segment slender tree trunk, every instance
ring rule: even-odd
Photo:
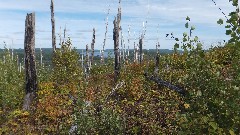
[[[114,75],[114,79],[116,83],[120,73],[120,59],[119,44],[119,35],[121,28],[120,23],[121,25],[121,0],[119,0],[119,6],[118,10],[117,19],[116,16],[113,22],[114,26],[113,33],[114,46],[115,60],[115,65],[114,69],[115,69]]]
[[[134,56],[135,61],[134,62],[138,63],[139,60],[138,55],[139,55],[138,52],[139,51],[137,46],[139,45],[135,45],[135,41],[134,44],[135,52],[134,50],[135,58]]]
[[[43,66],[43,55],[41,47],[40,49],[40,64],[42,68]]]
[[[87,43],[86,48],[86,56],[85,60],[86,58],[85,71],[85,78],[88,78],[89,74],[89,69],[90,71],[89,67],[90,69],[89,58],[88,45]]]
[[[81,58],[82,64],[82,68],[84,68],[84,58],[83,49],[82,51]]]
[[[93,64],[94,55],[94,51],[95,37],[95,28],[93,28],[93,34],[91,46],[92,53],[91,56],[92,54],[91,59],[91,63]]]
[[[114,70],[115,68],[114,77],[115,81],[117,81],[118,75],[119,77],[120,69],[120,60],[119,45],[119,24],[118,19],[115,18],[114,23],[113,21],[114,27],[113,34],[114,46],[115,62]]]
[[[154,75],[158,75],[159,67],[159,61],[160,57],[159,59],[159,54],[157,53],[155,61],[155,64]]]
[[[61,47],[62,43],[62,34],[61,31],[62,33],[61,27],[60,25],[59,39],[59,44]]]
[[[142,36],[139,40],[139,44],[140,58],[140,65],[142,63],[143,57],[142,47],[143,45],[143,40]]]
[[[63,40],[64,43],[66,39],[66,30],[67,32],[66,28],[67,30],[66,25],[65,23],[64,33]]]
[[[32,14],[27,14],[25,28],[25,39],[24,43],[25,57],[25,78],[26,84],[25,89],[26,95],[24,99],[23,109],[26,110],[30,110],[30,106],[33,100],[36,96],[37,86],[37,75],[35,57],[35,13],[30,13]]]
[[[55,26],[54,11],[54,0],[51,0],[51,7],[50,5],[51,12],[51,16],[52,30],[52,44],[53,52],[57,51],[56,50],[56,39],[55,30]]]
[[[108,18],[110,10],[110,4],[109,6],[106,20],[106,26],[105,35],[103,43],[103,48],[101,54],[101,62],[103,65],[104,61],[104,54],[106,42],[108,29]]]

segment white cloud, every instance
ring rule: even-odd
[[[174,32],[176,36],[181,36],[182,32],[186,31],[184,27],[186,15],[191,17],[191,24],[194,24],[197,28],[195,33],[202,39],[209,43],[227,38],[224,35],[225,31],[223,27],[217,25],[216,22],[219,18],[224,18],[224,17],[218,8],[220,7],[226,14],[233,10],[231,4],[225,0],[214,0],[218,3],[216,7],[211,0],[133,0],[122,0],[122,25],[124,37],[127,38],[128,32],[127,34],[128,25],[131,25],[131,38],[137,38],[142,29],[142,23],[148,18],[146,38],[145,46],[151,48],[155,48],[155,43],[158,36],[160,37],[162,48],[172,48],[173,41],[166,40],[165,35],[167,33]],[[74,45],[79,48],[85,48],[85,45],[91,43],[92,31],[91,33],[93,27],[97,28],[96,47],[101,50],[105,31],[105,21],[108,5],[110,5],[110,11],[108,33],[107,48],[113,48],[112,33],[113,23],[112,25],[113,17],[117,14],[118,0],[103,0],[99,1],[95,0],[88,0],[84,1],[80,0],[55,0],[56,32],[59,32],[60,26],[64,27],[66,23],[68,29],[67,34],[72,37]],[[15,0],[6,0],[4,1],[0,1],[0,18],[1,22],[0,27],[0,40],[5,41],[10,44],[12,39],[16,42],[16,48],[23,47],[18,44],[23,44],[24,32],[24,26],[26,13],[34,11],[36,12],[36,28],[37,32],[36,37],[36,47],[51,47],[51,33],[50,10],[49,8],[50,0],[43,0],[39,1],[33,0],[23,0],[19,1]],[[96,14],[100,16],[96,18],[85,16],[94,14]],[[159,35],[157,33],[157,27],[159,23]],[[135,37],[133,36],[133,32],[136,32]]]

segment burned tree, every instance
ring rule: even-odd
[[[116,83],[118,77],[120,73],[120,60],[119,45],[119,34],[121,27],[120,29],[121,13],[121,7],[119,7],[118,10],[117,19],[116,16],[113,22],[114,26],[113,32],[114,48],[115,59],[115,63],[114,70],[115,68],[114,77]],[[120,5],[121,1],[121,0],[119,2]]]
[[[143,47],[143,36],[141,36],[141,38],[139,40],[139,46],[140,58],[139,60],[141,65],[143,58],[142,45]]]
[[[26,95],[24,99],[23,109],[25,110],[29,110],[33,99],[36,97],[37,85],[37,75],[35,57],[35,13],[29,13],[31,14],[27,14],[25,24],[25,38],[24,42],[25,58],[25,79],[25,89]]]
[[[114,70],[115,70],[114,74],[116,75],[114,77],[115,81],[116,81],[119,74],[120,66],[119,46],[119,35],[118,26],[118,22],[115,16],[115,20],[113,22],[114,26],[113,33],[114,46],[115,62]]]
[[[116,81],[119,75],[120,69],[120,61],[119,46],[119,24],[118,19],[114,18],[116,19],[113,21],[114,26],[113,33],[114,47],[115,63],[114,70],[115,70],[114,74],[116,75],[114,77],[115,81]]]
[[[91,64],[93,64],[94,55],[94,51],[95,37],[95,28],[93,28],[93,34],[91,46],[92,53],[91,56],[92,54],[91,59]]]
[[[56,48],[56,39],[55,30],[55,26],[54,11],[54,2],[55,1],[51,0],[51,5],[50,6],[51,12],[51,16],[52,30],[52,44],[53,52],[55,52]]]

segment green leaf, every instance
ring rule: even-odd
[[[198,37],[196,36],[195,35],[194,41],[197,42],[198,41]]]
[[[215,131],[218,127],[217,124],[214,122],[210,122],[209,124]]]
[[[223,23],[223,19],[219,19],[217,22],[217,24],[218,24],[222,25]]]
[[[190,21],[190,17],[188,15],[186,18],[187,21]]]
[[[238,91],[239,89],[240,91],[239,87],[235,86],[233,86],[234,90]]]
[[[185,25],[185,28],[188,28],[189,26],[188,21]]]
[[[195,26],[191,26],[191,30],[195,30]]]
[[[232,6],[233,5],[234,6],[238,6],[238,0],[233,0]]]
[[[202,48],[202,44],[201,43],[197,43],[197,46],[198,48]]]
[[[240,28],[237,29],[237,34],[240,34]]]
[[[175,38],[175,41],[179,41],[179,39],[177,38]]]
[[[236,13],[232,15],[231,18],[233,21],[237,21],[238,19],[238,14]]]
[[[202,118],[204,123],[207,123],[209,119],[208,118],[207,116],[203,116]]]
[[[231,25],[226,25],[225,28],[231,28]]]
[[[197,92],[197,96],[202,96],[202,93],[199,89]]]
[[[235,135],[234,131],[230,130],[229,131],[230,135]]]
[[[216,72],[216,76],[219,77],[220,76],[220,72],[218,72],[220,71]]]
[[[189,43],[187,44],[188,48],[190,48],[191,50],[192,46],[190,43]]]
[[[179,44],[177,42],[174,46],[174,48],[179,48]]]
[[[183,40],[183,42],[186,42],[187,40],[188,39],[184,37]]]
[[[185,33],[184,31],[183,36],[186,37],[187,35],[186,31]]]
[[[231,30],[226,30],[226,35],[229,35],[233,32]]]

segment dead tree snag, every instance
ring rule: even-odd
[[[36,97],[37,85],[37,75],[35,57],[35,13],[29,13],[31,14],[27,14],[25,24],[25,38],[24,42],[25,58],[25,74],[26,84],[25,89],[26,95],[24,99],[23,109],[26,110],[30,110],[30,106],[32,102],[32,100]]]

